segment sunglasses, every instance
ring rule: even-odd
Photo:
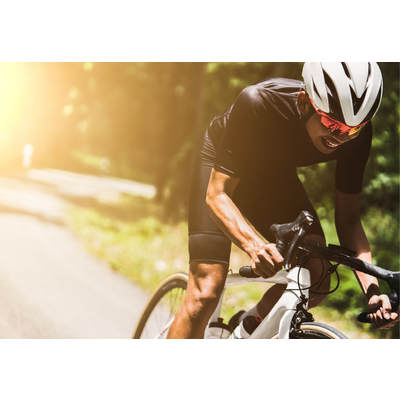
[[[331,118],[317,107],[314,104],[310,98],[310,101],[312,105],[315,110],[321,117],[321,123],[332,132],[339,133],[339,135],[346,134],[350,136],[355,134],[361,131],[364,126],[368,123],[368,121],[360,125],[354,127],[350,127],[342,123]]]

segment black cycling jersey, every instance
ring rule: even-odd
[[[327,155],[316,149],[309,138],[296,104],[297,100],[297,95],[301,88],[301,82],[287,79],[270,79],[244,89],[235,102],[228,110],[217,117],[213,120],[208,131],[218,149],[216,153],[214,168],[219,171],[233,176],[242,177],[247,176],[256,177],[276,169],[283,169],[307,166],[337,159],[336,187],[342,192],[352,194],[361,192],[363,175],[370,150],[372,135],[371,122],[365,127],[357,138],[342,145],[335,151]]]
[[[333,160],[337,160],[336,167],[336,188],[342,192],[352,194],[361,192],[364,169],[369,155],[372,137],[372,126],[369,122],[358,137],[342,145],[331,154],[323,154],[314,146],[309,137],[297,106],[297,94],[302,90],[300,81],[280,78],[274,78],[259,82],[244,89],[233,104],[212,121],[202,141],[196,161],[192,181],[189,214],[189,247],[192,261],[229,263],[230,243],[208,214],[205,204],[205,196],[212,167],[225,174],[241,178],[240,182],[234,193],[233,200],[242,212],[260,233],[270,241],[274,240],[269,231],[269,226],[273,223],[283,223],[293,221],[301,210],[306,210],[314,214],[315,221],[308,231],[324,236],[316,213],[305,192],[296,172],[296,168]]]

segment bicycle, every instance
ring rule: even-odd
[[[232,333],[227,326],[221,321],[220,316],[225,290],[230,286],[248,283],[259,282],[279,283],[287,285],[286,290],[271,311],[249,336],[250,339],[348,339],[345,335],[333,327],[314,321],[312,314],[307,309],[311,284],[307,263],[310,258],[317,258],[328,261],[331,265],[326,274],[336,273],[338,280],[336,287],[330,293],[337,289],[340,282],[336,267],[343,265],[368,274],[387,282],[391,290],[390,301],[393,310],[397,310],[399,303],[400,272],[394,272],[367,263],[355,257],[355,252],[337,245],[331,245],[327,247],[305,237],[307,228],[313,223],[313,217],[308,211],[303,211],[294,222],[285,224],[275,224],[271,226],[271,231],[275,234],[277,250],[284,256],[283,269],[274,276],[268,279],[264,279],[255,274],[249,265],[241,268],[238,273],[230,273],[227,278],[224,291],[221,296],[219,303],[205,331],[204,338],[228,338]],[[183,301],[187,285],[188,275],[184,273],[176,273],[165,279],[156,289],[147,304],[139,320],[132,338],[166,338],[168,330],[180,305]],[[360,313],[357,318],[361,322],[369,322],[369,313]],[[296,255],[296,264],[293,268],[289,264]],[[324,277],[322,276],[314,286],[321,283]]]

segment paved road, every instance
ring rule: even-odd
[[[68,203],[68,199],[75,197],[112,198],[121,193],[137,194],[150,197],[154,194],[154,188],[129,181],[87,176],[54,170],[29,170],[0,176],[0,338],[130,338],[141,311],[148,297],[146,293],[84,250],[78,238],[69,231],[65,224],[64,210]]]

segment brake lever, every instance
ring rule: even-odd
[[[289,271],[290,267],[290,263],[299,245],[304,239],[306,235],[306,229],[313,223],[313,215],[306,211],[302,211],[294,222],[285,224],[273,224],[270,229],[275,235],[277,249],[284,258],[284,267],[285,271]],[[289,247],[286,251],[287,243]]]
[[[304,239],[306,235],[306,230],[302,227],[300,227],[298,231],[295,233],[293,238],[289,245],[289,247],[286,252],[284,259],[284,263],[283,266],[284,268],[287,273],[290,269],[290,264],[293,257],[299,245]]]

